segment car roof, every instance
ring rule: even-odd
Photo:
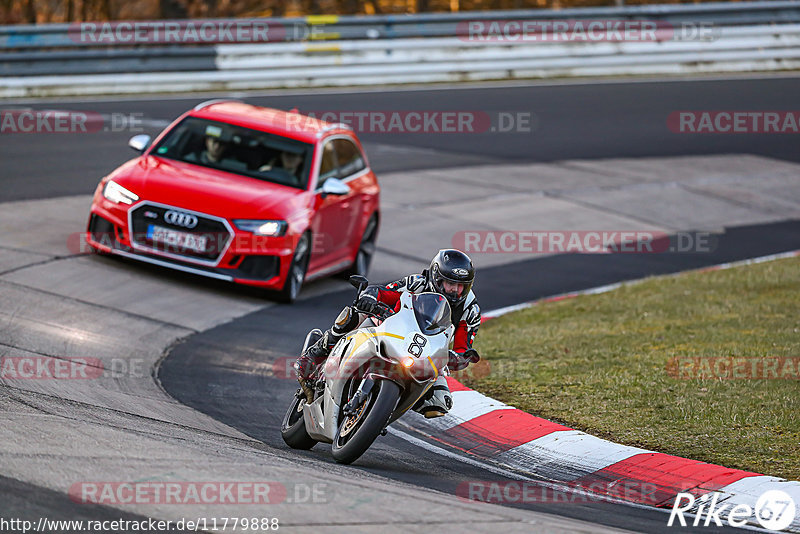
[[[348,125],[332,123],[308,116],[295,111],[287,111],[257,106],[234,100],[215,100],[202,103],[189,112],[190,116],[218,121],[275,134],[313,144],[322,138],[325,134],[353,130]]]

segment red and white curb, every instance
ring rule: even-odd
[[[446,417],[424,421],[420,418],[409,421],[413,427],[423,431],[432,439],[498,466],[577,489],[603,495],[613,500],[671,509],[678,493],[686,492],[698,497],[694,506],[686,512],[695,515],[703,504],[700,496],[717,492],[717,506],[727,505],[720,517],[724,519],[736,505],[747,505],[754,510],[759,497],[769,490],[780,490],[791,496],[798,508],[797,517],[784,531],[800,532],[800,482],[720,466],[611,442],[535,416],[474,391],[449,376],[448,381],[453,397],[453,408]],[[544,302],[609,291],[632,281],[570,293],[485,313],[486,319]],[[800,250],[698,269],[708,271],[796,256],[800,255]],[[760,527],[755,517],[751,516],[747,523]]]
[[[687,492],[699,497],[708,493],[718,493],[717,506],[728,505],[720,515],[723,520],[735,505],[745,504],[754,509],[760,496],[769,490],[780,490],[791,496],[795,503],[800,504],[800,483],[619,444],[534,416],[470,389],[454,379],[448,378],[453,397],[453,407],[447,417],[428,421],[425,426],[429,437],[447,446],[509,469],[549,481],[558,482],[576,490],[600,494],[613,500],[671,509],[678,493]],[[796,518],[785,531],[800,532],[800,518]],[[697,513],[701,502],[699,498],[687,514]],[[750,524],[759,526],[754,517]]]

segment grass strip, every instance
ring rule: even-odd
[[[722,270],[652,278],[606,293],[541,304],[488,321],[482,328],[475,345],[486,362],[460,377],[466,385],[528,412],[616,442],[708,462],[795,480],[800,479],[800,257]]]

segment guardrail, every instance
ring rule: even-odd
[[[102,30],[118,26],[95,26],[89,40],[80,25],[0,26],[0,76],[0,97],[163,91],[224,90],[282,87],[446,81],[564,76],[675,73],[800,69],[800,0],[785,0],[776,2],[638,6],[560,10],[540,10],[368,17],[308,17],[301,19],[270,19],[148,22],[138,26],[125,26],[126,36],[139,35],[139,39],[112,43],[96,41]],[[644,40],[537,40],[533,42],[506,35],[492,40],[471,39],[470,23],[503,25],[509,21],[573,25],[580,21],[625,21],[652,25],[652,38]],[[175,43],[164,38],[164,31],[171,26],[176,33],[205,24],[218,29],[226,24],[246,24],[263,28],[257,39],[219,39],[215,45],[199,40]],[[690,29],[706,29],[706,34],[684,35]]]

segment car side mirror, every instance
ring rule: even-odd
[[[323,184],[321,191],[323,195],[339,195],[339,196],[348,194],[351,190],[350,187],[339,179],[331,177],[326,180]]]
[[[352,286],[358,289],[359,294],[369,285],[369,281],[366,277],[359,275],[353,275],[349,277],[349,281]]]
[[[132,137],[128,142],[128,146],[138,152],[144,152],[149,145],[151,141],[151,136],[144,134],[140,134]]]

